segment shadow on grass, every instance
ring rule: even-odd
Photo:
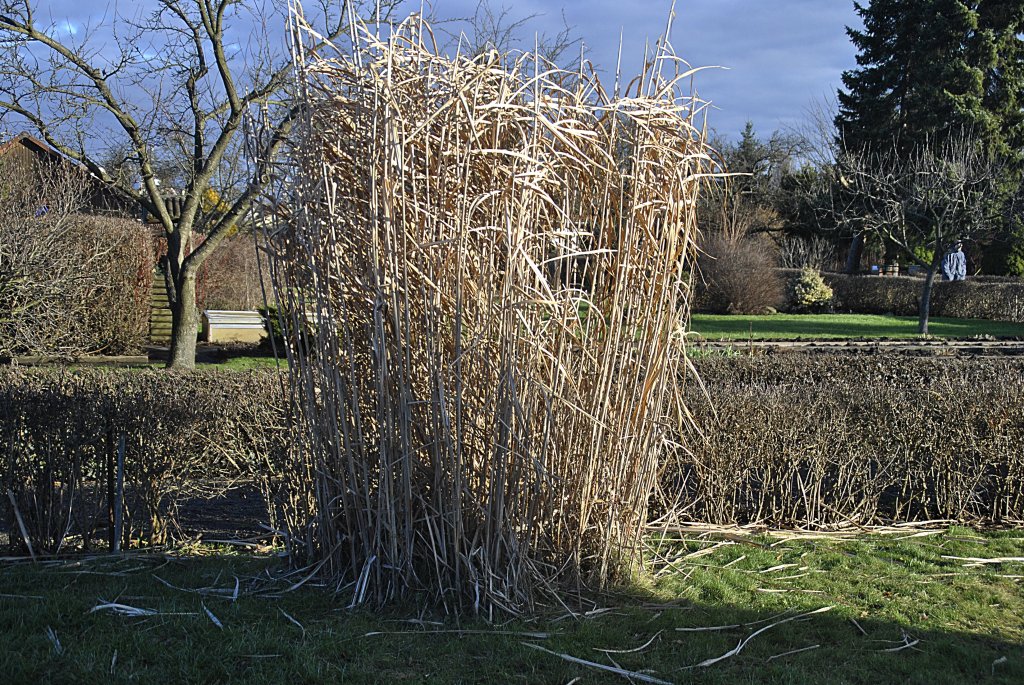
[[[271,581],[267,573],[279,563],[273,559],[232,556],[181,558],[145,555],[59,563],[43,567],[20,564],[0,566],[0,663],[5,683],[210,682],[281,683],[628,683],[625,678],[532,649],[526,644],[675,683],[1024,683],[1019,585],[986,571],[959,575],[903,573],[925,563],[913,548],[879,545],[862,578],[851,577],[862,544],[816,552],[805,545],[777,551],[740,547],[700,558],[634,592],[603,597],[590,617],[578,619],[554,610],[535,620],[516,620],[498,625],[458,621],[413,608],[375,612],[345,609],[349,596],[307,586],[287,593],[290,580]],[[106,601],[158,612],[135,617],[90,610]],[[732,650],[745,638],[750,639],[739,653],[706,667],[691,667]],[[786,559],[780,570],[762,566],[770,558]],[[892,566],[894,575],[875,577],[879,569]],[[793,618],[828,606],[829,612]],[[239,596],[231,600],[237,577]]]
[[[288,364],[283,350],[278,350],[278,357],[275,357],[274,352],[268,341],[265,340],[259,344],[201,344],[197,346],[196,361],[198,367],[202,368],[241,371],[251,370],[278,369],[287,372]]]

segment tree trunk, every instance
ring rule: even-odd
[[[846,274],[855,274],[859,270],[860,262],[863,251],[864,239],[862,234],[858,233],[853,238],[848,253],[846,263]]]
[[[189,270],[184,270],[176,280],[175,287],[175,299],[171,302],[172,318],[172,332],[171,347],[168,368],[179,370],[190,370],[195,368],[196,345],[199,321],[199,314],[196,304],[196,276]]]
[[[933,262],[927,272],[923,288],[919,306],[919,320],[918,333],[922,335],[927,335],[928,331],[931,295],[935,276],[937,269],[937,265]]]

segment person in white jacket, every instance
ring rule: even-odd
[[[962,250],[962,241],[957,240],[944,256],[941,265],[944,280],[949,281],[963,281],[966,277],[966,257]]]

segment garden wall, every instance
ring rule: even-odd
[[[667,464],[661,484],[669,499],[678,502],[684,519],[724,524],[760,523],[774,526],[827,527],[851,522],[859,524],[946,519],[967,523],[1024,522],[1024,360],[940,359],[870,355],[780,355],[749,358],[710,358],[696,362],[707,392],[689,383],[686,405],[694,414],[695,425],[681,436],[691,453],[678,452]]]

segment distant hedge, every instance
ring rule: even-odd
[[[707,392],[690,382],[685,397],[695,423],[684,431],[679,443],[690,446],[668,461],[662,480],[663,492],[681,505],[684,518],[704,522],[823,527],[851,524],[947,519],[967,523],[1024,522],[1024,359],[941,359],[880,355],[792,355],[707,359],[695,362]]]
[[[121,354],[139,351],[147,341],[153,261],[149,232],[135,220],[56,212],[36,217],[6,216],[0,210],[0,220],[8,222],[0,227],[0,357],[15,355],[38,355],[72,359],[91,353]]]
[[[1024,283],[1017,281],[968,280],[961,282],[945,282],[937,278],[933,286],[931,316],[940,317],[979,319],[1024,322]],[[835,311],[869,314],[891,314],[916,317],[923,284],[923,279],[908,277],[887,277],[825,273],[822,277],[833,290]],[[798,270],[780,270],[787,282],[799,276]]]
[[[269,266],[265,263],[260,265],[255,243],[250,233],[230,238],[217,248],[200,268],[197,286],[197,306],[202,310],[254,310],[265,306],[264,294],[272,298],[272,288],[269,278]]]

